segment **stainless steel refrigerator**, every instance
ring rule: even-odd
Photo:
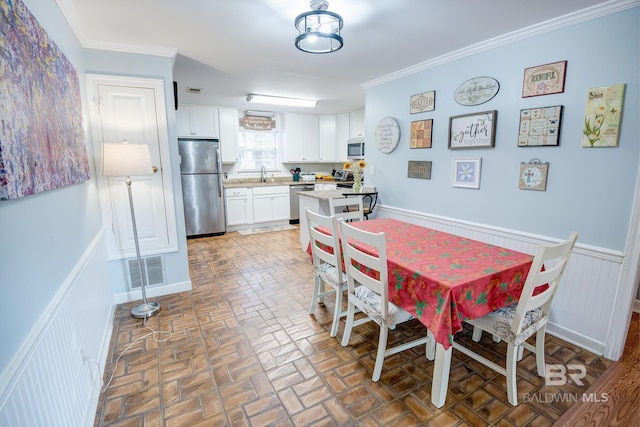
[[[220,148],[219,140],[193,139],[179,139],[178,143],[181,162],[181,177],[186,228],[186,233],[188,237],[201,235],[222,234],[226,233],[226,226]]]

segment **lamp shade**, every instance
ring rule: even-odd
[[[103,176],[126,176],[149,175],[153,174],[149,148],[146,144],[130,144],[126,142],[119,144],[103,144]]]

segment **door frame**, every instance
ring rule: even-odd
[[[136,257],[134,248],[118,250],[112,233],[108,232],[113,226],[110,222],[112,216],[109,198],[109,185],[107,177],[102,176],[102,126],[98,108],[100,101],[97,90],[99,85],[152,89],[155,94],[155,103],[158,137],[158,146],[161,164],[157,168],[162,173],[164,208],[166,219],[168,242],[164,245],[144,248],[144,256],[179,251],[172,175],[170,161],[170,155],[164,81],[159,79],[144,78],[95,74],[86,74],[86,80],[90,114],[90,118],[97,183],[100,197],[100,202],[105,230],[108,260],[116,260]]]

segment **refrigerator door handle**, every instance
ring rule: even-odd
[[[218,173],[219,193],[219,197],[222,198],[223,196],[223,187],[222,170],[221,153],[220,148],[216,148],[218,169]]]

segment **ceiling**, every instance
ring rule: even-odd
[[[597,0],[329,0],[329,10],[340,14],[344,20],[343,32],[344,47],[337,52],[317,55],[301,52],[294,47],[294,39],[298,34],[293,22],[296,15],[310,10],[307,0],[56,0],[83,46],[87,47],[171,56],[175,53],[174,78],[178,83],[178,96],[181,103],[236,107],[241,110],[302,111],[317,114],[334,114],[364,107],[364,84],[398,71],[536,24],[607,2]],[[316,99],[319,103],[314,109],[287,108],[250,104],[245,99],[249,93]],[[187,88],[202,88],[199,95],[188,93]]]

